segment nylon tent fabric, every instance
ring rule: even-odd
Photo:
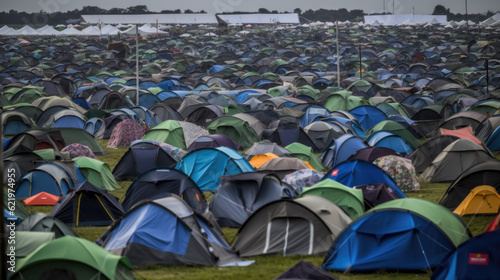
[[[388,201],[371,209],[364,215],[351,224],[338,236],[323,263],[322,269],[349,272],[386,270],[391,271],[404,271],[431,270],[442,262],[446,256],[458,246],[469,239],[470,234],[462,220],[444,207],[429,201],[411,198],[405,198]]]
[[[308,163],[297,158],[289,157],[277,157],[279,158],[274,158],[268,161],[255,170],[258,172],[262,172],[267,173],[271,172],[277,174],[281,179],[288,174],[289,174],[302,169],[313,169]]]
[[[38,205],[55,205],[57,201],[58,201],[60,197],[45,192],[41,192],[24,200],[23,201],[25,205],[31,205],[29,206]]]
[[[499,268],[500,264],[498,252],[497,248],[500,246],[500,231],[496,231],[488,232],[475,236],[462,244],[445,258],[440,266],[438,266],[431,276],[431,280],[450,279],[494,279],[500,272]]]
[[[350,188],[330,179],[326,179],[310,187],[304,189],[300,195],[301,197],[305,195],[316,195],[325,198],[329,200],[338,206],[353,220],[355,220],[359,217],[363,215],[365,211],[364,206],[363,193],[361,190]]]
[[[125,258],[112,255],[97,245],[84,239],[69,236],[65,236],[54,240],[41,246],[35,251],[19,262],[16,268],[16,272],[12,274],[11,279],[37,279],[42,275],[48,271],[56,269],[65,269],[70,271],[76,279],[91,279],[95,277],[102,277],[106,279],[135,279],[131,271],[131,267],[129,261]],[[60,248],[67,248],[61,251]]]
[[[333,124],[325,121],[315,121],[305,127],[304,126],[304,130],[318,148],[319,151],[323,152],[331,143],[335,139],[339,138],[345,132],[341,126],[337,123]]]
[[[214,192],[220,184],[220,176],[225,175],[232,175],[247,172],[252,172],[255,170],[246,159],[237,152],[227,147],[219,147],[217,148],[203,148],[190,152],[177,164],[175,168],[183,172],[191,178],[199,186],[202,191],[207,191]],[[212,167],[217,166],[217,168]]]
[[[136,178],[141,174],[151,169],[158,168],[169,168],[175,166],[180,159],[180,155],[185,156],[186,152],[170,145],[159,142],[144,140],[133,141],[132,143],[127,151],[118,162],[112,172],[113,176],[118,180],[122,180]]]
[[[346,160],[353,154],[359,150],[363,149],[368,147],[368,144],[362,139],[355,136],[351,134],[346,134],[336,139],[335,139],[329,147],[320,155],[319,159],[321,160],[322,164],[328,167],[332,167]]]
[[[210,201],[209,207],[211,212],[215,216],[220,227],[230,227],[239,228],[249,216],[263,206],[271,202],[285,198],[293,198],[295,194],[281,184],[281,180],[273,174],[264,174],[252,172],[250,173],[243,173],[235,175],[221,177],[221,185],[216,192]]]
[[[500,151],[500,129],[497,127],[488,138],[485,144],[487,148],[491,151]]]
[[[68,152],[71,158],[75,158],[78,157],[83,156],[95,159],[97,159],[95,155],[90,148],[82,144],[77,143],[73,143],[65,147],[60,151],[64,152]]]
[[[498,214],[500,207],[500,196],[496,190],[496,189],[490,186],[477,186],[471,190],[469,194],[460,204],[453,212],[460,216],[468,215],[485,214]]]
[[[462,174],[466,170],[470,167],[478,163],[484,162],[493,159],[489,153],[484,150],[482,146],[478,145],[469,139],[459,139],[448,145],[433,161],[422,173],[422,178],[428,182],[449,182],[453,181]]]
[[[304,188],[310,187],[320,182],[323,177],[325,173],[310,169],[301,169],[289,174],[285,175],[283,179],[282,178],[283,182],[287,183],[293,187],[298,194],[302,192]]]
[[[259,142],[255,142],[247,151],[245,151],[243,155],[248,159],[250,159],[254,156],[261,154],[271,153],[276,155],[280,157],[288,157],[292,156],[291,152],[282,147],[275,143],[267,141],[263,141]]]
[[[395,194],[395,192],[386,184],[367,184],[355,186],[354,189],[362,190],[365,207],[366,212],[367,211],[372,208],[387,201],[401,198]]]
[[[267,154],[256,155],[252,157],[249,161],[249,163],[255,168],[253,169],[257,169],[269,161],[274,158],[280,158],[276,155],[271,153],[265,153]]]
[[[234,150],[239,150],[240,148],[238,144],[237,144],[227,136],[225,135],[219,134],[216,134],[212,135],[202,136],[198,138],[188,147],[188,151],[191,151],[199,148],[203,148],[208,147],[213,148],[223,146],[230,148]]]
[[[24,258],[37,249],[38,247],[55,239],[54,233],[50,232],[34,232],[16,231],[16,242],[15,253],[17,258]]]
[[[87,181],[85,181],[78,186],[75,190],[62,197],[53,208],[50,215],[58,219],[64,223],[73,226],[108,226],[124,215],[124,211],[122,206],[119,202],[117,198]]]
[[[204,195],[194,181],[181,171],[171,168],[154,168],[142,173],[128,188],[122,203],[123,207],[126,211],[130,210],[135,204],[143,200],[151,200],[154,198],[158,198],[168,196],[172,194],[178,195],[180,197],[190,206],[192,210],[203,215],[208,209],[208,203]]]
[[[458,129],[452,130],[450,130],[442,128],[439,129],[440,135],[455,136],[459,138],[464,138],[469,139],[473,141],[478,145],[482,145],[482,142],[476,137],[475,137],[473,132],[472,127],[469,126]]]
[[[323,255],[332,243],[336,235],[352,221],[338,206],[324,198],[316,196],[306,196],[292,201],[286,200],[274,201],[262,207],[248,218],[238,232],[233,248],[241,257],[278,254],[285,256],[300,255]]]
[[[107,148],[118,148],[129,147],[133,141],[141,139],[145,134],[145,128],[139,124],[134,122],[130,118],[117,124],[113,129],[113,131],[107,144]]]
[[[367,147],[362,149],[351,155],[348,159],[358,159],[367,161],[372,162],[381,157],[388,156],[388,155],[401,156],[401,155],[392,149],[388,148],[380,147]]]
[[[426,141],[409,155],[406,157],[411,160],[414,167],[417,173],[422,173],[432,162],[439,153],[450,144],[460,138],[453,136],[436,136]]]
[[[383,183],[389,185],[399,198],[405,198],[406,196],[399,188],[394,181],[383,169],[372,163],[361,160],[347,160],[333,167],[333,169],[325,174],[322,180],[328,179],[332,179],[348,187],[354,187],[359,185]]]
[[[376,107],[366,105],[362,106],[359,106],[355,108],[350,110],[349,113],[353,115],[358,121],[362,126],[365,131],[369,131],[371,129],[376,125],[381,122],[387,120],[386,114]]]
[[[209,135],[208,131],[196,125],[187,122],[171,120],[167,120],[152,128],[146,133],[142,140],[146,140],[157,141],[163,142],[185,150],[199,137]]]
[[[400,124],[390,120],[386,120],[381,122],[376,125],[370,130],[367,133],[367,137],[368,137],[372,134],[378,131],[384,130],[392,132],[404,138],[408,144],[409,144],[412,149],[416,149],[420,144],[418,140],[414,137],[412,133],[408,131],[405,127]]]
[[[296,264],[292,267],[272,280],[300,280],[298,279],[307,280],[321,279],[328,280],[338,280],[338,278],[313,265],[308,262],[301,260]]]
[[[321,163],[313,152],[312,148],[304,145],[300,143],[293,143],[289,145],[285,147],[285,148],[293,154],[293,156],[302,160],[309,163],[315,170],[320,171],[326,171],[328,167],[326,167]]]
[[[133,266],[153,265],[171,265],[175,266],[186,265],[196,265],[213,266],[230,265],[242,261],[230,248],[219,233],[200,216],[193,212],[186,203],[177,196],[173,195],[168,197],[143,202],[134,206],[123,219],[113,225],[103,236],[103,248],[117,255],[127,256]]]
[[[404,138],[392,132],[388,131],[380,130],[382,131],[377,131],[371,134],[366,140],[369,146],[377,147],[390,148],[397,152],[403,156],[407,156],[413,152],[413,150]]]
[[[16,228],[16,230],[21,231],[51,232],[55,234],[55,238],[66,236],[71,236],[78,237],[78,235],[68,226],[58,219],[49,215],[45,213],[35,212],[26,217]]]
[[[389,155],[391,156],[386,156],[376,159],[373,163],[380,167],[387,173],[388,173],[398,186],[403,192],[416,191],[420,191],[420,186],[418,178],[415,169],[412,164],[410,160],[402,157]]]
[[[83,175],[85,179],[96,186],[109,191],[117,190],[121,188],[118,184],[113,175],[110,169],[108,164],[99,160],[86,157],[79,157],[74,160],[79,170]]]
[[[454,182],[452,182],[439,202],[442,205],[451,210],[454,210],[467,196],[474,187],[482,185],[488,185],[494,187],[498,192],[500,189],[500,162],[496,160],[492,160],[477,164],[464,171]]]
[[[227,136],[236,143],[243,148],[251,147],[254,143],[259,141],[260,137],[256,130],[252,128],[251,124],[244,120],[233,116],[222,116],[210,122],[206,128],[210,134],[222,134]]]

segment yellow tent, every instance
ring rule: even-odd
[[[461,216],[465,215],[478,214],[497,214],[499,210],[500,206],[500,196],[496,190],[496,189],[491,186],[484,185],[478,186],[471,190],[469,194],[453,212]]]

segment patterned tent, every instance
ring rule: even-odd
[[[63,152],[68,152],[71,158],[75,158],[78,157],[83,156],[91,158],[96,159],[95,155],[89,147],[85,145],[77,143],[73,143],[65,147],[62,151]]]
[[[309,169],[302,169],[287,175],[283,178],[283,181],[291,185],[299,194],[302,192],[303,188],[310,187],[321,181],[325,173]]]
[[[126,119],[115,126],[108,142],[107,147],[112,148],[117,148],[128,147],[134,141],[142,138],[145,134],[145,128],[139,124],[130,119]]]
[[[416,191],[420,190],[420,187],[417,175],[415,169],[410,160],[405,158],[391,155],[387,156],[376,159],[373,163],[380,167],[390,175],[400,189],[404,192],[412,191]]]

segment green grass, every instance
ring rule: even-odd
[[[228,268],[208,267],[178,266],[174,267],[148,266],[134,269],[134,275],[139,279],[209,279],[219,280],[228,279],[235,279],[239,280],[246,279],[273,279],[294,265],[302,259],[319,267],[323,264],[324,257],[320,256],[260,256],[244,259],[257,261],[252,265],[247,267],[232,267]],[[430,279],[430,273],[422,272],[403,273],[381,271],[372,273],[345,273],[333,272],[332,274],[339,278],[349,280],[386,280],[409,279]],[[421,191],[406,193],[410,197],[429,200],[437,203],[450,184],[425,183],[421,180]],[[495,216],[477,216],[473,217],[467,216],[462,219],[468,227],[473,236],[482,233]],[[72,229],[83,238],[94,242],[106,231],[107,227],[73,227]],[[127,149],[114,149],[104,148],[109,154],[97,157],[102,161],[107,162],[112,170]],[[126,190],[132,182],[127,180],[119,182],[122,189],[111,192],[123,201]],[[223,228],[224,235],[230,245],[235,239],[237,234],[237,229]],[[28,207],[31,212],[42,212],[49,213],[53,207],[41,206]],[[107,140],[98,140],[100,144],[105,148]],[[500,152],[495,152],[496,159],[500,159]]]

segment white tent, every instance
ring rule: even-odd
[[[1,28],[0,29],[0,35],[7,36],[8,36],[12,35],[16,33],[16,30],[13,28],[9,27],[5,25]]]
[[[73,27],[70,27],[63,30],[58,34],[61,36],[71,36],[86,35],[83,33],[79,30]]]
[[[97,26],[88,26],[88,27],[82,30],[82,33],[89,36],[100,36],[102,33]]]
[[[27,25],[25,25],[25,26],[17,30],[16,30],[15,34],[20,35],[38,35],[38,34],[37,30],[36,30],[31,27]]]
[[[43,27],[38,29],[37,32],[38,30],[39,35],[44,35],[48,36],[53,35],[58,35],[60,32],[51,26],[47,25]]]
[[[497,22],[500,21],[500,13],[497,13],[491,17],[487,19],[480,23],[483,25],[492,25]]]

